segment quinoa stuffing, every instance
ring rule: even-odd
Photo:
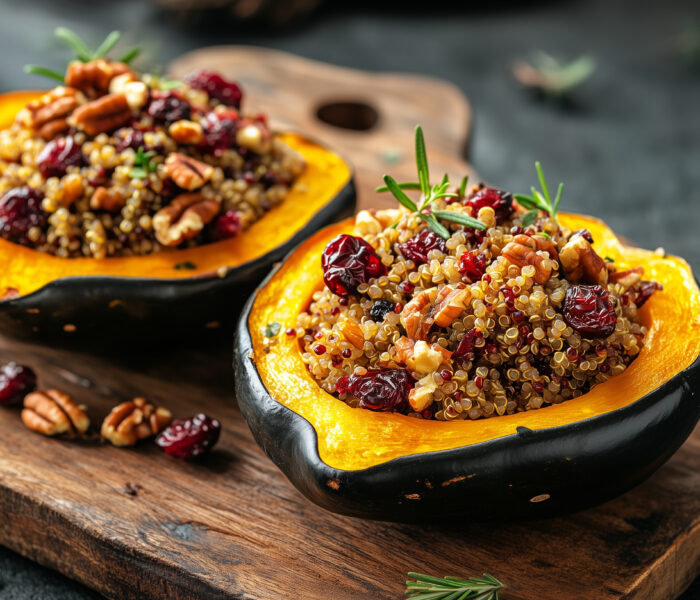
[[[0,132],[0,234],[4,239],[61,257],[105,257],[149,254],[168,248],[194,246],[236,236],[284,200],[297,177],[304,171],[304,159],[271,132],[265,115],[240,112],[242,94],[239,86],[210,71],[190,73],[183,81],[167,81],[149,74],[139,75],[127,63],[84,57],[68,65],[63,83],[31,102],[18,114],[12,126]]]
[[[595,252],[590,231],[568,231],[556,219],[562,188],[552,200],[538,164],[542,192],[535,190],[530,198],[479,185],[468,189],[466,179],[458,189],[450,189],[446,177],[440,185],[429,187],[422,133],[417,129],[418,182],[399,184],[386,176],[387,187],[405,207],[399,210],[363,211],[356,216],[356,235],[341,235],[329,243],[321,257],[326,287],[314,294],[309,309],[298,317],[297,327],[287,332],[300,338],[304,362],[321,387],[353,407],[398,412],[429,420],[477,419],[536,409],[580,396],[598,384],[624,371],[641,349],[647,329],[638,322],[637,311],[660,285],[643,279],[642,268],[621,271]],[[421,189],[420,200],[414,203],[403,190]]]

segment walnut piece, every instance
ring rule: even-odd
[[[96,188],[91,197],[89,203],[91,210],[104,210],[113,213],[118,212],[125,204],[125,199],[119,191],[113,188],[108,188],[100,186]]]
[[[170,424],[172,417],[171,412],[162,407],[156,407],[144,398],[140,397],[117,405],[104,420],[101,429],[101,436],[116,446],[131,446],[142,440],[158,434]]]
[[[55,389],[32,392],[24,398],[24,408],[21,413],[21,418],[23,422],[29,429],[47,436],[66,434],[72,435],[85,433],[89,427],[90,421],[83,409],[74,403],[68,395]]]
[[[180,120],[171,124],[168,130],[169,135],[179,144],[199,144],[203,138],[203,133],[202,126],[197,122],[186,120]]]
[[[537,253],[539,251],[547,251],[551,259],[556,259],[557,255],[556,248],[552,241],[545,237],[540,235],[532,236],[522,234],[518,234],[502,249],[501,253],[510,263],[520,267],[531,265],[535,268],[534,280],[539,284],[543,284],[551,277],[551,267],[545,264],[545,258]]]
[[[559,259],[566,279],[572,282],[584,281],[584,283],[604,285],[608,283],[608,272],[604,260],[599,256],[581,233],[574,233],[567,242],[559,254]]]
[[[152,222],[156,238],[161,245],[173,247],[197,235],[216,215],[220,209],[220,205],[216,200],[206,197],[200,193],[189,193],[178,196],[167,206],[158,211],[153,217]]]
[[[636,267],[623,271],[616,271],[614,265],[607,264],[606,267],[609,274],[609,281],[621,286],[625,291],[640,282],[644,271],[643,267]]]
[[[272,149],[272,135],[266,125],[259,121],[254,121],[250,119],[242,119],[238,125],[236,136],[236,145],[249,149],[258,154],[266,154]]]
[[[112,80],[119,75],[130,74],[132,80],[136,80],[136,76],[126,64],[118,62],[111,62],[104,59],[97,59],[85,63],[78,61],[74,61],[70,63],[67,69],[65,77],[65,83],[70,86],[79,90],[89,97],[94,98],[107,94]]]
[[[68,122],[92,136],[111,131],[128,123],[132,117],[131,109],[124,94],[108,94],[81,106],[74,111]]]
[[[214,168],[210,165],[181,153],[171,153],[165,161],[165,172],[178,186],[188,191],[192,191],[203,186],[209,179],[213,173]]]
[[[59,86],[28,104],[26,108],[29,114],[28,124],[45,140],[50,140],[70,129],[67,119],[82,102],[76,89]]]

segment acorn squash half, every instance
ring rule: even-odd
[[[572,230],[587,228],[592,232],[598,254],[613,257],[620,267],[644,266],[645,276],[663,284],[664,290],[653,295],[640,312],[648,331],[644,348],[625,371],[580,397],[532,411],[474,421],[425,421],[402,415],[352,408],[321,389],[304,366],[296,337],[283,335],[285,328],[295,326],[297,315],[310,304],[312,293],[323,286],[320,256],[325,246],[336,234],[353,232],[352,219],[324,229],[302,244],[268,277],[247,304],[238,325],[234,364],[237,401],[258,443],[300,491],[316,503],[332,511],[367,518],[402,521],[447,517],[468,520],[547,516],[591,506],[617,496],[646,478],[674,453],[692,431],[700,416],[700,293],[688,265],[682,259],[624,246],[602,222],[589,217],[560,214],[561,223]],[[282,333],[264,350],[265,326],[272,321],[280,323]]]
[[[109,334],[111,339],[156,336],[181,337],[185,331],[206,331],[233,322],[236,306],[241,307],[247,295],[277,261],[302,240],[321,227],[352,214],[355,204],[355,188],[350,166],[337,154],[296,133],[282,133],[281,138],[306,158],[307,166],[284,201],[237,237],[193,248],[169,250],[144,256],[104,258],[60,258],[0,239],[0,298],[0,331],[22,334],[31,331],[52,336],[56,334],[80,339]],[[0,95],[0,128],[9,127],[18,111],[40,93],[36,92],[16,92]]]

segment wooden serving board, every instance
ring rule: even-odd
[[[86,405],[96,426],[115,403],[143,394],[183,417],[201,410],[220,419],[225,427],[217,450],[201,463],[181,463],[148,444],[134,449],[117,449],[93,439],[81,442],[47,439],[23,429],[17,408],[0,411],[0,543],[83,582],[110,598],[165,599],[401,598],[407,570],[465,576],[488,571],[508,584],[505,600],[618,598],[667,599],[677,597],[697,575],[700,562],[700,430],[649,480],[627,494],[600,507],[563,518],[528,523],[403,525],[364,521],[326,513],[303,498],[255,445],[232,396],[231,344],[196,349],[196,340],[182,340],[190,349],[163,348],[110,354],[110,340],[96,341],[103,349],[99,356],[0,338],[0,359],[29,364],[38,371],[43,386],[61,388]],[[458,159],[469,134],[469,109],[465,99],[450,85],[432,81],[430,99],[408,92],[421,89],[421,77],[358,73],[274,52],[243,47],[196,52],[175,63],[176,75],[197,65],[216,69],[243,80],[250,105],[269,110],[281,124],[294,126],[344,151],[357,165],[362,207],[376,203],[370,191],[387,169],[404,177],[412,176],[412,128],[416,121],[423,123],[434,169],[458,176],[469,167]],[[360,100],[379,112],[376,128],[365,132],[337,129],[318,122],[314,116],[318,102]]]

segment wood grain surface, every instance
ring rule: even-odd
[[[487,571],[508,584],[505,600],[620,598],[664,600],[678,596],[698,573],[700,562],[700,430],[649,480],[623,496],[600,507],[566,517],[526,523],[405,525],[363,521],[327,513],[306,501],[257,447],[240,415],[232,393],[231,343],[197,348],[197,340],[182,340],[186,349],[110,351],[110,340],[97,340],[100,352],[77,352],[0,338],[0,360],[15,360],[35,367],[43,386],[62,389],[87,406],[96,428],[113,404],[144,394],[182,418],[201,410],[222,420],[224,430],[215,452],[200,463],[183,463],[166,456],[150,443],[128,450],[102,444],[97,436],[81,442],[43,438],[23,428],[16,408],[3,408],[0,417],[0,543],[83,582],[111,598],[164,599],[402,598],[407,570],[466,576]],[[457,159],[469,132],[469,108],[452,86],[433,87],[432,98],[414,102],[405,90],[419,88],[419,81],[409,76],[364,75],[273,52],[243,48],[199,52],[175,63],[175,73],[203,64],[235,76],[239,70],[252,104],[274,112],[277,121],[305,130],[346,153],[355,163],[363,192],[361,205],[377,204],[369,192],[380,173],[398,166],[412,174],[412,126],[419,120],[424,126],[431,157],[441,156],[436,172],[446,170],[458,177],[467,166]],[[330,129],[302,111],[303,97],[322,85],[336,101],[360,100],[379,108],[383,134]],[[385,147],[406,155],[389,166],[382,157]]]

